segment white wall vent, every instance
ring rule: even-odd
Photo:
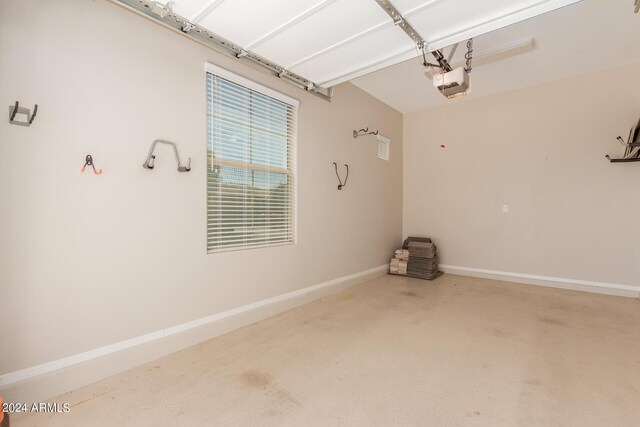
[[[378,153],[377,157],[383,160],[389,161],[389,145],[391,141],[390,139],[386,137],[381,135],[377,135],[378,143]]]

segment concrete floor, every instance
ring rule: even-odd
[[[115,426],[326,425],[541,426],[637,426],[640,419],[640,300],[621,298],[447,275],[431,282],[394,276],[383,277],[233,332],[55,399],[73,404],[70,414],[32,414],[14,417],[11,426]]]

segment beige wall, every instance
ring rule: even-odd
[[[333,103],[329,103],[223,56],[105,0],[1,0],[0,5],[0,106],[5,112],[16,99],[26,106],[38,103],[40,110],[32,128],[10,126],[5,116],[0,122],[0,357],[0,374],[10,372],[137,336],[384,264],[401,237],[402,203],[402,115],[350,84],[338,86]],[[206,255],[206,201],[205,80],[204,65],[207,60],[300,100],[298,155],[298,245],[218,254]],[[157,137],[177,142],[182,156],[193,157],[191,173],[177,173],[171,153],[162,146],[153,172],[141,168],[150,145]],[[351,130],[370,126],[392,138],[390,163],[378,160],[374,138],[353,140]],[[351,164],[348,187],[338,192],[332,161]],[[91,154],[105,175],[79,174],[86,154]]]
[[[624,135],[640,114],[640,64],[561,81],[476,100],[451,104],[445,107],[406,115],[404,122],[404,235],[422,234],[434,237],[441,252],[441,262],[448,265],[619,284],[640,285],[640,163],[611,164],[604,158],[605,154],[619,155],[624,148],[615,142],[616,135]],[[509,205],[510,213],[502,213],[503,204]]]

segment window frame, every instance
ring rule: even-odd
[[[213,254],[226,252],[252,250],[280,246],[297,245],[297,141],[298,113],[300,101],[254,81],[211,63],[207,62],[205,66],[205,82],[208,78],[208,74],[228,81],[234,84],[249,90],[274,99],[285,104],[293,110],[294,119],[289,122],[289,128],[287,132],[287,158],[289,167],[285,169],[274,167],[263,166],[258,164],[254,165],[225,159],[218,160],[220,166],[226,166],[251,171],[259,171],[286,174],[289,183],[288,202],[292,241],[283,241],[271,243],[251,244],[239,246],[234,245],[229,247],[219,246],[210,250],[209,243],[209,181],[209,160],[207,160],[207,180],[206,190],[207,196],[206,206],[207,222],[207,229],[206,250],[207,254]],[[205,88],[205,109],[209,108],[209,97]],[[209,155],[208,151],[211,141],[206,137],[207,159]],[[207,128],[210,120],[207,116]]]

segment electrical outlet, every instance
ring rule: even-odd
[[[502,207],[502,212],[504,213],[508,213],[509,211],[509,205],[505,204],[503,204]]]

